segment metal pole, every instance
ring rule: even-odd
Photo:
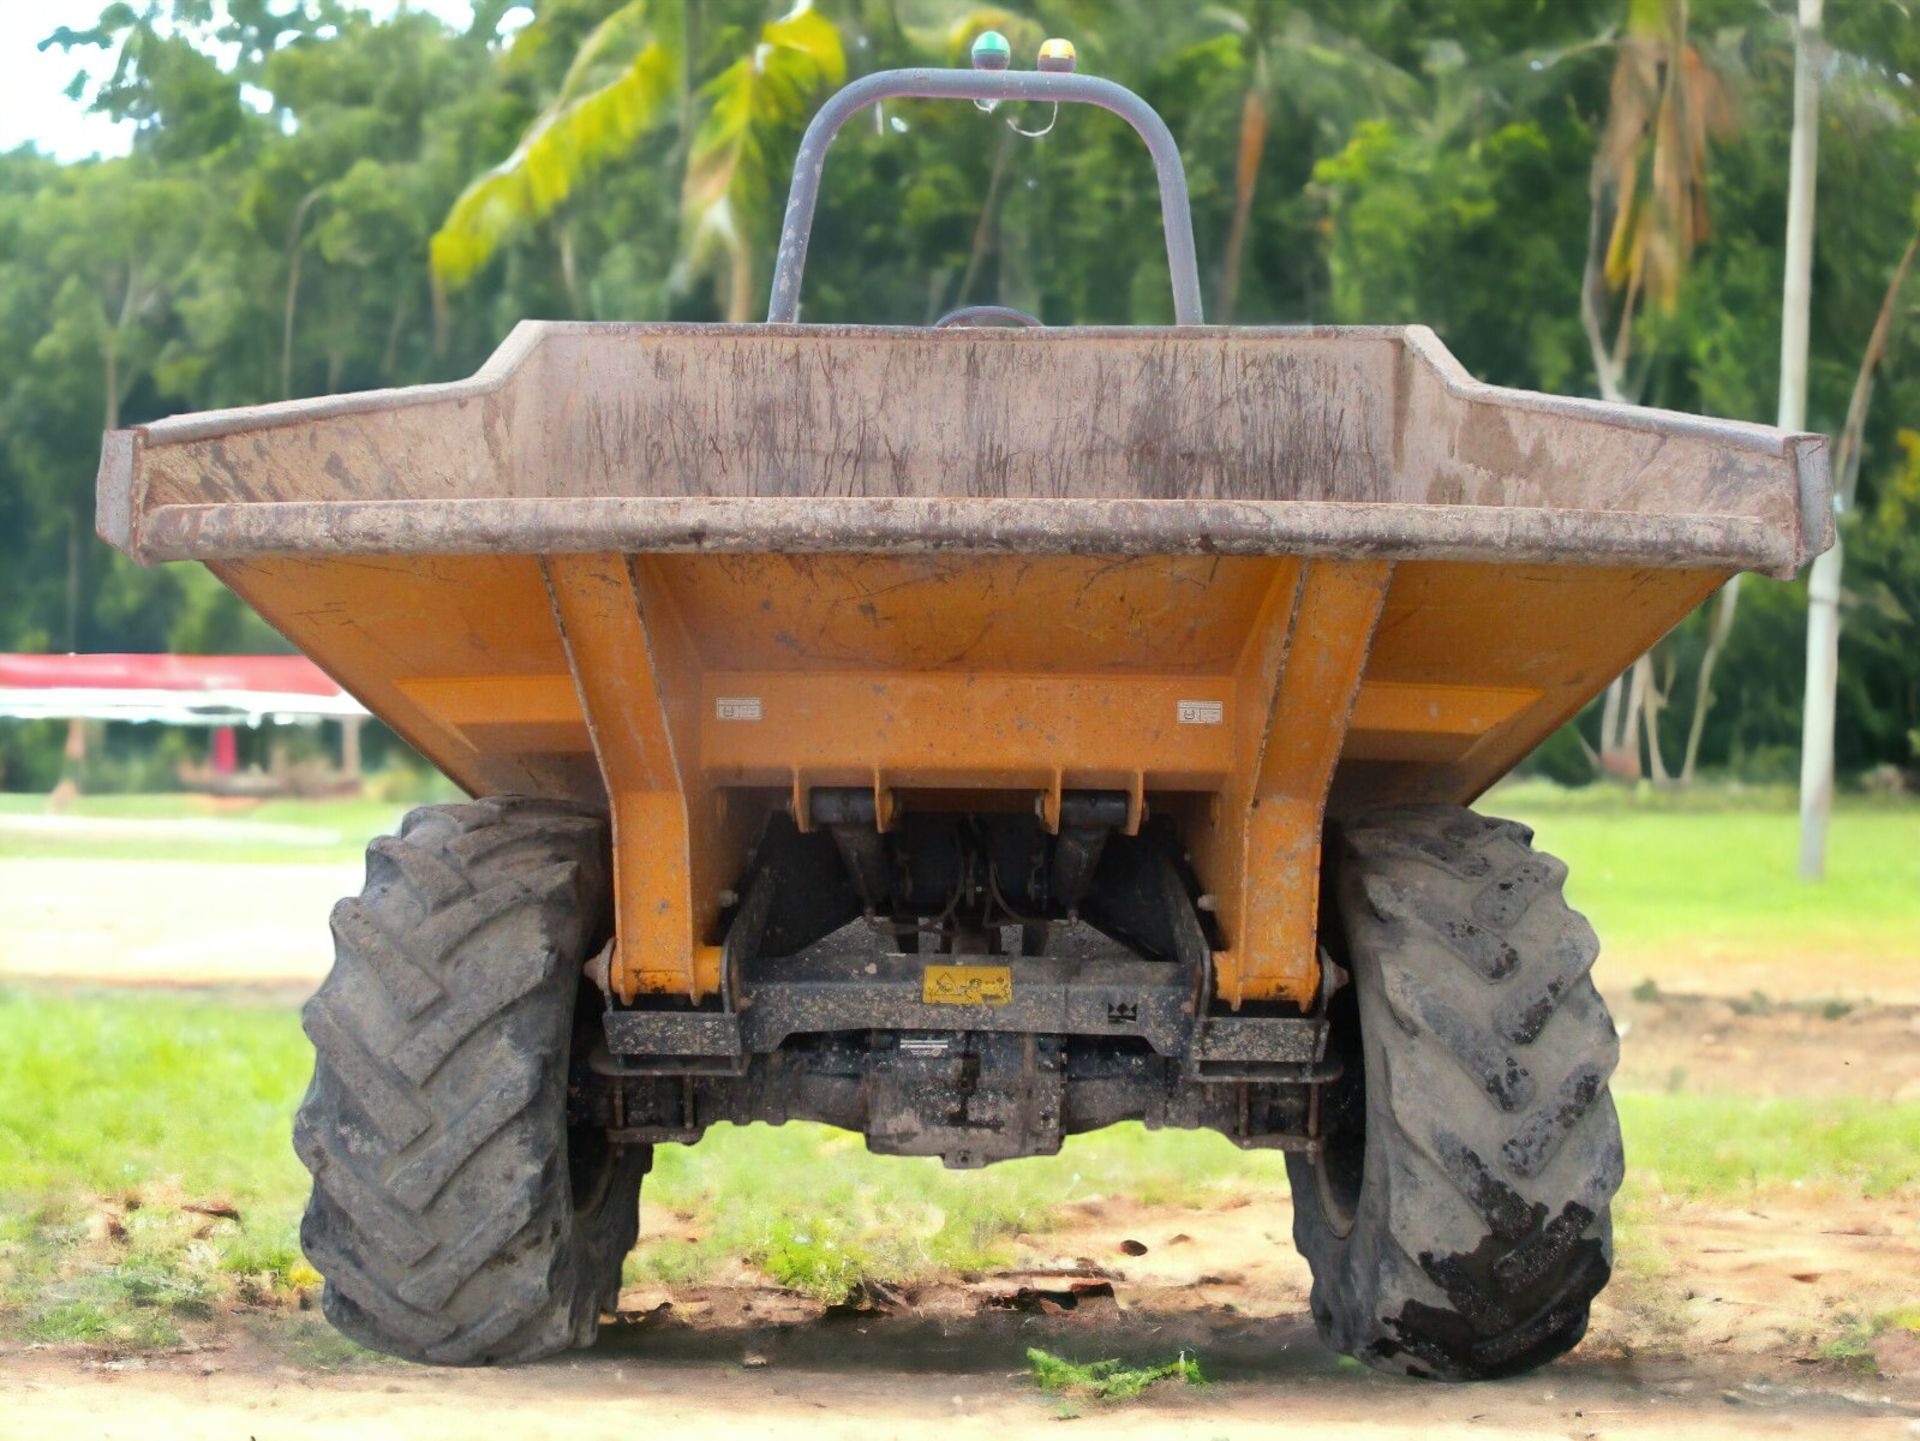
[[[1036,71],[904,69],[874,73],[842,88],[821,107],[808,127],[797,155],[775,268],[768,314],[768,323],[792,323],[798,320],[801,284],[826,151],[845,122],[868,105],[887,98],[906,97],[1007,101],[1026,100],[1092,104],[1125,118],[1146,143],[1156,167],[1177,324],[1204,324],[1199,277],[1183,164],[1170,130],[1149,104],[1127,88],[1098,77]]]
[[[1798,0],[1794,121],[1792,130],[1778,425],[1787,430],[1805,429],[1810,282],[1816,178],[1823,0]],[[1815,560],[1810,578],[1800,791],[1800,841],[1798,871],[1804,881],[1824,877],[1826,841],[1832,799],[1842,543],[1837,533],[1832,547]]]

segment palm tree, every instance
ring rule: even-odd
[[[1580,310],[1603,399],[1637,404],[1646,384],[1649,356],[1634,354],[1634,322],[1645,303],[1670,311],[1695,250],[1710,235],[1707,194],[1709,138],[1730,132],[1735,122],[1730,95],[1688,36],[1688,0],[1629,0],[1627,28],[1619,43],[1610,92],[1609,110],[1590,176],[1590,240]],[[1602,768],[1624,775],[1639,776],[1639,735],[1644,728],[1654,778],[1667,779],[1656,730],[1659,711],[1667,697],[1648,656],[1640,657],[1628,678],[1618,677],[1608,690],[1602,713],[1600,756]],[[1714,659],[1731,619],[1737,591],[1725,590],[1700,675],[1695,711],[1697,723]]]
[[[1243,256],[1259,177],[1274,112],[1290,108],[1308,127],[1332,130],[1341,140],[1359,119],[1408,108],[1420,93],[1415,78],[1369,50],[1361,41],[1324,25],[1291,0],[1250,0],[1238,6],[1209,5],[1200,12],[1201,20],[1224,33],[1189,47],[1189,55],[1225,50],[1239,96],[1240,123],[1234,175],[1234,206],[1224,246],[1215,314],[1216,323],[1231,324],[1236,310]]]
[[[507,243],[560,213],[565,202],[602,169],[625,158],[642,138],[672,126],[684,161],[680,279],[712,273],[728,320],[750,319],[755,298],[753,237],[769,191],[768,138],[806,114],[818,94],[842,82],[847,67],[838,29],[803,0],[786,14],[759,26],[753,44],[704,82],[699,77],[698,0],[629,0],[596,25],[581,43],[554,97],[528,127],[510,156],[469,183],[431,240],[430,259],[437,294],[449,294],[466,285]],[[562,232],[562,261],[571,289],[570,249]]]
[[[1582,298],[1582,314],[1603,398],[1634,404],[1645,387],[1646,358],[1633,362],[1633,323],[1641,306],[1650,299],[1660,310],[1671,310],[1695,250],[1710,234],[1707,200],[1709,138],[1729,134],[1735,124],[1731,96],[1688,35],[1688,0],[1629,0],[1627,28],[1618,45],[1606,123],[1597,149],[1590,181],[1591,217],[1590,245]]]

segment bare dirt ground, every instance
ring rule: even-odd
[[[1920,1336],[1897,1328],[1864,1339],[1851,1361],[1831,1349],[1836,1315],[1869,1316],[1920,1300],[1920,1198],[1865,1200],[1777,1191],[1743,1204],[1659,1199],[1629,1218],[1632,1264],[1596,1307],[1591,1336],[1571,1358],[1532,1378],[1459,1389],[1391,1382],[1330,1356],[1318,1343],[1306,1313],[1307,1271],[1290,1247],[1291,1210],[1284,1196],[1201,1210],[1101,1199],[1066,1208],[1047,1233],[1019,1238],[1013,1267],[979,1279],[828,1309],[770,1286],[746,1267],[708,1287],[630,1290],[594,1351],[513,1372],[448,1372],[368,1361],[328,1364],[284,1341],[282,1317],[222,1315],[181,1353],[120,1358],[62,1348],[0,1350],[0,1438],[81,1437],[570,1437],[641,1428],[682,1438],[1020,1436],[1062,1425],[1056,1400],[1034,1391],[1020,1364],[1025,1348],[1161,1363],[1183,1348],[1205,1357],[1207,1388],[1164,1385],[1125,1407],[1080,1403],[1068,1435],[1192,1437],[1435,1435],[1748,1437],[1782,1432],[1920,1438]],[[0,862],[0,887],[26,915],[0,936],[0,976],[229,986],[243,978],[291,996],[325,969],[325,910],[357,881],[357,867],[223,864],[218,894],[208,894],[207,869],[164,862]],[[1830,1009],[1788,1001],[1834,995],[1830,956],[1782,979],[1770,1006],[1725,996],[1634,995],[1639,970],[1603,978],[1624,1034],[1621,1089],[1734,1091],[1755,1095],[1920,1100],[1920,1009],[1905,1005]],[[650,1236],[684,1231],[693,1220],[656,1207],[643,1216]]]
[[[836,1364],[790,1369],[743,1369],[731,1358],[703,1352],[664,1363],[608,1342],[583,1360],[498,1372],[319,1379],[287,1371],[249,1375],[151,1371],[75,1378],[69,1370],[35,1365],[0,1382],[9,1436],[134,1438],[402,1437],[422,1441],[654,1434],[680,1441],[721,1441],[762,1436],[814,1441],[1027,1437],[1060,1427],[1061,1418],[998,1368],[925,1362],[914,1348],[868,1337],[848,1337]],[[1260,1361],[1262,1379],[1155,1393],[1129,1406],[1081,1412],[1062,1435],[1219,1441],[1261,1437],[1372,1438],[1418,1433],[1424,1437],[1669,1437],[1740,1441],[1767,1435],[1912,1437],[1912,1423],[1869,1398],[1857,1401],[1754,1382],[1712,1364],[1570,1361],[1547,1377],[1443,1392],[1303,1364],[1311,1328],[1281,1328]]]
[[[1602,934],[1603,952],[1594,972],[1598,985],[1611,997],[1653,976],[1664,990],[1677,994],[1746,998],[1758,995],[1774,998],[1868,1001],[1884,1005],[1920,1006],[1920,933],[1899,951],[1875,949],[1844,941],[1821,945],[1816,955],[1797,939],[1782,939],[1765,946],[1695,937],[1683,943],[1610,944]]]
[[[1920,1102],[1920,1005],[1829,1005],[1824,1000],[1794,1001],[1789,994],[1759,1009],[1750,997],[1658,995],[1647,997],[1635,992],[1606,991],[1606,999],[1622,1037],[1622,1054],[1614,1083],[1616,1090],[1638,1092],[1677,1090],[1741,1094],[1760,1098],[1853,1096],[1882,1101]]]
[[[1877,1370],[1824,1358],[1815,1343],[1839,1303],[1869,1308],[1908,1297],[1920,1272],[1920,1205],[1788,1199],[1747,1209],[1675,1203],[1647,1222],[1674,1260],[1669,1274],[1606,1293],[1588,1339],[1573,1357],[1534,1377],[1463,1389],[1380,1379],[1323,1351],[1306,1316],[1307,1273],[1290,1246],[1291,1208],[1280,1197],[1226,1209],[1147,1208],[1112,1200],[1073,1207],[1047,1235],[1023,1239],[1016,1267],[978,1280],[827,1309],[741,1273],[711,1287],[628,1291],[597,1348],[578,1356],[509,1372],[444,1372],[380,1363],[322,1372],[230,1317],[200,1350],[120,1361],[48,1349],[0,1359],[0,1436],[447,1438],[592,1435],[641,1424],[680,1439],[769,1435],[801,1438],[1025,1435],[1060,1423],[1056,1402],[1035,1392],[1018,1368],[1025,1347],[1159,1363],[1183,1348],[1204,1356],[1211,1383],[1203,1389],[1164,1386],[1121,1408],[1082,1403],[1071,1434],[1170,1437],[1452,1435],[1748,1437],[1760,1433],[1920,1437],[1920,1337],[1878,1341]],[[653,1211],[647,1229],[669,1234],[688,1219]]]

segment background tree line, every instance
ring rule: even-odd
[[[153,0],[107,6],[95,27],[48,38],[111,62],[73,95],[136,127],[130,156],[62,165],[26,146],[0,157],[0,649],[231,651],[284,647],[198,566],[133,567],[92,538],[92,490],[101,429],[186,411],[466,375],[520,318],[748,320],[761,313],[791,154],[808,114],[843,78],[900,64],[963,63],[970,38],[989,24],[1007,32],[1023,65],[1049,33],[1073,38],[1084,69],[1136,87],[1168,118],[1185,154],[1212,319],[1239,323],[1424,322],[1485,380],[1771,422],[1775,409],[1794,42],[1786,0],[1245,0],[1201,7],[1142,0],[1046,0],[1015,10],[916,0],[829,0],[785,14],[763,0],[478,0],[464,32],[407,8],[378,22],[345,0]],[[808,273],[807,319],[922,324],[963,301],[1020,305],[1055,323],[1165,323],[1171,318],[1153,175],[1130,130],[1105,113],[1067,113],[1040,139],[1046,114],[899,102],[844,136],[828,169]],[[1843,770],[1914,763],[1920,751],[1920,368],[1901,336],[1920,286],[1890,295],[1889,282],[1920,221],[1920,26],[1905,0],[1831,0],[1825,35],[1809,424],[1838,435],[1879,318],[1878,384],[1858,438],[1858,500],[1849,515],[1838,753]],[[1691,740],[1702,767],[1786,780],[1798,743],[1805,586],[1748,579],[1698,725],[1700,665],[1716,630],[1709,605],[1659,646],[1602,737],[1597,713],[1555,739],[1535,762],[1568,780],[1589,776],[1610,744],[1614,765],[1678,773]],[[56,728],[0,727],[0,785],[46,785],[59,768]]]

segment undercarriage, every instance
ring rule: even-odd
[[[1127,795],[1117,792],[1067,792],[1057,836],[1019,812],[905,813],[879,833],[869,792],[815,790],[809,807],[817,830],[803,836],[783,814],[772,821],[726,925],[722,994],[709,1006],[621,1006],[610,995],[604,1038],[576,1095],[620,1143],[693,1142],[712,1124],[812,1120],[863,1133],[875,1153],[940,1156],[952,1168],[1057,1152],[1065,1136],[1132,1119],[1160,1128],[1214,1129],[1243,1147],[1312,1150],[1313,1087],[1338,1077],[1339,1062],[1327,1060],[1324,1016],[1283,1003],[1224,1015],[1211,1009],[1209,917],[1170,826],[1150,823],[1126,836]]]

